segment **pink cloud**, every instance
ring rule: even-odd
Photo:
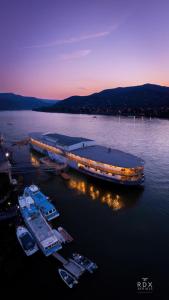
[[[66,39],[59,40],[53,41],[52,42],[39,45],[36,45],[28,46],[25,48],[38,48],[53,47],[59,45],[68,44],[77,43],[81,41],[85,41],[85,40],[101,38],[107,36],[111,34],[111,32],[117,28],[117,26],[113,26],[109,29],[111,30],[97,32],[92,34],[79,36],[80,37],[73,37]]]

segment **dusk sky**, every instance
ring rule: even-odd
[[[155,83],[169,86],[169,0],[140,0],[65,0],[59,1],[55,0],[0,0],[0,92],[12,92],[24,95],[52,99],[62,99],[74,95],[85,95],[109,88],[147,83]]]

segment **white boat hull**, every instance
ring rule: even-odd
[[[17,238],[22,248],[27,256],[31,256],[32,255],[38,251],[38,247],[36,243],[33,248],[29,250],[24,249],[23,245],[21,241],[21,236],[25,234],[29,234],[29,235],[33,240],[32,236],[28,230],[24,227],[23,226],[19,226],[18,228],[17,226],[16,235],[17,233]]]

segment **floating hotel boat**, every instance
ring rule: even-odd
[[[59,274],[64,282],[70,287],[68,288],[73,288],[77,283],[78,285],[78,282],[70,273],[63,269],[60,269],[58,270]]]
[[[98,266],[96,264],[89,259],[85,257],[84,256],[77,253],[75,253],[71,256],[73,256],[74,261],[80,265],[82,267],[91,273],[94,273],[92,272],[98,268]]]
[[[36,206],[34,200],[29,196],[22,196],[20,197],[19,198],[19,208],[25,223],[32,235],[39,247],[45,255],[45,256],[49,256],[57,251],[62,248],[60,242],[56,236],[54,232]]]
[[[33,149],[41,153],[49,156],[57,159],[58,161],[58,157],[67,159],[67,164],[71,167],[81,172],[101,179],[120,184],[127,185],[138,185],[143,184],[144,180],[144,161],[141,159],[135,156],[118,150],[105,147],[104,146],[96,145],[95,141],[89,139],[78,137],[72,137],[55,133],[31,133],[30,136],[30,144]]]
[[[28,196],[32,197],[35,202],[36,206],[38,207],[45,218],[49,221],[59,216],[59,213],[51,202],[49,202],[48,197],[45,196],[39,189],[36,185],[32,185],[30,186],[25,188],[24,191],[24,196]]]
[[[17,238],[22,248],[26,254],[28,256],[32,255],[36,252],[38,251],[38,247],[29,231],[24,227],[22,226],[18,226],[16,230],[16,232]]]

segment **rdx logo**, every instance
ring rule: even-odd
[[[152,281],[149,280],[149,278],[145,278],[145,277],[140,280],[142,281],[138,281],[137,284],[137,291],[139,292],[143,292],[147,293],[146,292],[148,293],[153,291],[153,285]]]

